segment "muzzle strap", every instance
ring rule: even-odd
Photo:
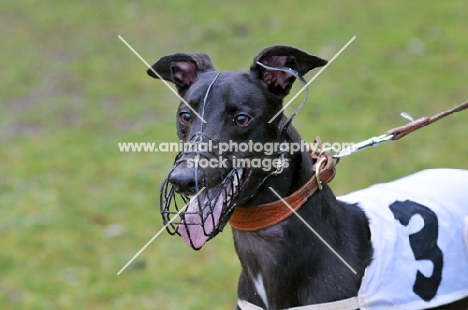
[[[300,73],[296,70],[292,68],[283,66],[270,66],[259,62],[256,63],[266,69],[285,72],[290,74],[299,80],[302,84],[306,85],[306,94],[302,102],[286,121],[284,124],[280,123],[280,129],[279,127],[280,136],[280,141],[284,141],[286,136],[287,129],[291,124],[296,115],[301,111],[307,101],[309,94],[309,89],[306,81]]]

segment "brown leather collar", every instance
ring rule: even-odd
[[[279,200],[273,202],[255,206],[246,207],[236,206],[228,223],[236,230],[241,231],[257,231],[274,225],[284,220],[294,213],[283,201]],[[316,164],[320,162],[319,173],[315,172],[307,182],[299,189],[284,199],[295,212],[318,190],[322,188],[322,184],[328,183],[335,177],[335,164],[331,155],[327,153],[319,155],[315,153],[310,153],[316,161],[313,168],[316,172]]]

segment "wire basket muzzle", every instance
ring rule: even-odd
[[[181,152],[176,157],[174,166],[162,184],[160,195],[160,211],[168,232],[173,235],[178,234],[192,248],[198,250],[209,240],[221,232],[227,223],[231,214],[239,199],[240,188],[244,171],[239,168],[233,168],[230,158],[213,153],[189,152]],[[190,195],[180,189],[170,177],[179,169],[189,169],[183,172],[193,176],[190,186]],[[199,162],[209,162],[222,161],[225,167],[202,167]]]

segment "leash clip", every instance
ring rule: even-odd
[[[333,170],[333,175],[331,178],[325,177],[325,182],[328,183],[333,178],[334,174],[334,168],[337,164],[333,162],[333,156],[330,154],[328,149],[322,149],[322,142],[320,136],[317,136],[315,140],[318,146],[317,150],[313,151],[310,151],[312,158],[316,160],[315,165],[314,163],[313,169],[315,172],[315,179],[319,190],[322,190],[323,186],[323,181],[320,173],[324,173],[324,175],[327,173],[326,170]]]
[[[327,156],[322,156],[318,162],[317,163],[315,167],[315,177],[318,187],[319,190],[322,190],[323,187],[321,178],[320,177],[320,169],[323,163],[323,162],[327,161]]]
[[[355,144],[333,155],[333,158],[338,159],[343,157],[348,156],[365,148],[372,146],[376,146],[383,142],[393,140],[398,140],[401,138],[414,131],[431,124],[445,117],[454,113],[459,112],[463,110],[468,109],[468,101],[458,105],[451,109],[444,111],[432,116],[433,117],[424,116],[418,119],[414,120],[408,113],[404,112],[400,114],[403,118],[410,120],[408,124],[394,128],[379,136],[373,137],[363,141]]]
[[[389,141],[394,139],[396,137],[392,134],[382,134],[384,135],[376,136],[372,137],[363,141],[356,143],[352,145],[333,155],[333,158],[339,159],[350,155],[366,148],[376,146],[383,142]]]

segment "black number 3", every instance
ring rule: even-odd
[[[430,277],[426,277],[418,270],[416,276],[416,280],[413,289],[414,293],[421,297],[424,301],[430,301],[436,294],[441,281],[443,262],[443,254],[437,244],[438,236],[438,219],[436,214],[428,208],[412,201],[397,201],[389,206],[395,217],[402,225],[407,226],[412,216],[417,214],[421,215],[424,221],[424,226],[420,231],[409,236],[410,245],[414,254],[416,260],[430,260],[433,264],[433,272]]]

